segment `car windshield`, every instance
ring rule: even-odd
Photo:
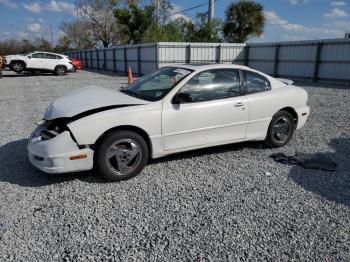
[[[141,78],[136,81],[127,88],[121,91],[126,94],[145,100],[150,101],[156,101],[161,99],[177,84],[185,77],[193,71],[188,69],[173,67],[168,67],[160,70],[150,75]]]

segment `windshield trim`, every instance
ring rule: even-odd
[[[120,90],[122,93],[130,96],[139,99],[150,102],[156,102],[161,100],[172,90],[179,84],[187,77],[192,74],[196,70],[185,68],[186,67],[169,66],[165,66],[167,67],[163,67],[160,69],[149,75],[151,76],[155,74],[159,71],[164,69],[173,68],[175,69],[173,70],[180,69],[181,69],[189,71],[189,73],[185,75],[181,78],[170,88],[160,97],[159,97],[156,99],[148,99],[142,96],[140,96],[134,92],[130,91],[129,88],[130,86],[125,89]]]
[[[142,99],[144,98],[140,96],[136,93],[127,89],[120,89],[122,90],[118,90],[122,93],[128,95],[132,97],[133,97],[144,100],[146,99]]]

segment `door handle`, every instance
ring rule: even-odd
[[[242,102],[238,102],[233,105],[236,107],[242,107],[243,105],[243,103]]]

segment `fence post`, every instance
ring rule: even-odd
[[[85,67],[88,68],[87,54],[87,50],[85,50],[84,53],[84,59]]]
[[[103,70],[107,70],[106,57],[106,50],[104,47],[103,52],[103,57],[104,61],[103,66]]]
[[[246,45],[245,48],[244,52],[245,51],[244,61],[244,65],[247,66],[249,65],[249,52],[250,46],[248,45]]]
[[[137,55],[138,71],[138,75],[141,76],[141,54],[140,50],[141,48],[138,44],[137,49]]]
[[[94,68],[93,65],[92,50],[90,50],[90,51],[90,60],[91,68],[93,69]]]
[[[316,45],[316,53],[314,67],[314,71],[313,80],[315,83],[318,79],[319,71],[319,67],[320,59],[322,48],[323,43],[322,42],[318,42]]]
[[[275,77],[278,76],[278,68],[279,58],[279,54],[280,44],[276,43],[275,48],[274,66],[274,69],[273,74]]]
[[[124,71],[126,75],[127,73],[127,69],[128,71],[127,64],[127,49],[125,45],[124,47],[124,51],[123,49],[124,53]]]
[[[155,60],[156,66],[156,70],[160,69],[159,68],[159,46],[157,42],[155,45],[155,58],[156,62]]]
[[[216,53],[216,63],[221,63],[221,44],[217,46]]]
[[[189,64],[191,63],[191,45],[187,45],[186,50],[187,50],[186,55],[186,63]]]
[[[116,63],[116,58],[115,54],[116,50],[115,48],[112,49],[113,55],[113,70],[115,74],[117,72]]]
[[[97,70],[100,70],[99,55],[99,50],[97,49],[95,49],[97,62]]]

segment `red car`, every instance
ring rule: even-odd
[[[71,62],[73,65],[73,70],[74,72],[78,70],[83,70],[83,62],[78,59],[74,58],[71,58]]]

